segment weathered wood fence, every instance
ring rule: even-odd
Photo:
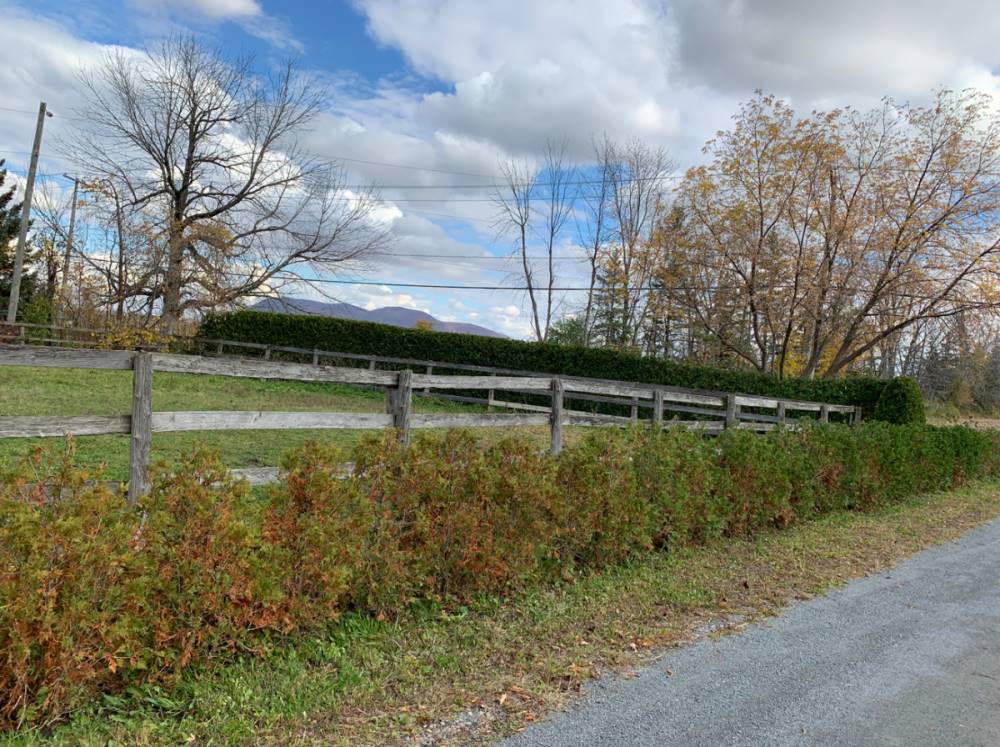
[[[430,375],[436,372],[465,372],[485,375],[552,378],[553,374],[525,370],[410,358],[339,352],[315,348],[310,349],[261,343],[181,336],[173,336],[171,340],[172,350],[212,357],[232,356],[234,352],[265,361],[279,359],[316,365],[363,366],[371,370],[387,369],[395,371],[407,368]],[[12,325],[0,325],[7,329],[7,341],[14,343],[64,347],[94,348],[110,330],[50,325],[41,325],[18,322]],[[494,408],[530,412],[549,412],[549,406],[498,398],[498,393],[521,395],[539,393],[521,389],[492,387],[483,391],[485,396],[470,396],[469,392],[442,391],[429,388],[414,388],[412,396],[430,398],[486,406],[490,411]],[[574,390],[572,400],[582,402],[619,405],[627,408],[633,421],[639,419],[643,410],[656,410],[653,398],[635,396],[627,398]],[[781,412],[783,405],[779,404],[774,415],[741,411],[739,419],[771,423],[782,422]],[[727,392],[689,389],[678,387],[661,387],[672,392],[724,398]],[[613,387],[622,383],[617,381],[559,374],[561,380],[604,384]],[[686,406],[682,403],[673,403],[672,412],[705,416],[704,408],[697,403]],[[814,403],[814,407],[791,408],[820,413],[820,403]],[[849,412],[852,408],[831,405],[830,412]],[[647,417],[655,419],[655,412]],[[659,387],[649,384],[651,390]]]
[[[686,427],[714,434],[731,427],[765,432],[781,425],[795,426],[794,413],[807,413],[827,423],[832,412],[854,424],[861,416],[857,407],[727,393],[700,392],[669,387],[546,376],[500,375],[445,375],[404,370],[393,371],[268,360],[238,359],[137,351],[112,351],[21,345],[0,345],[0,366],[23,366],[131,370],[134,385],[130,415],[86,416],[0,416],[0,438],[81,435],[131,434],[128,497],[133,502],[145,491],[152,433],[184,431],[280,429],[371,429],[394,428],[403,442],[407,442],[412,428],[547,426],[551,433],[551,452],[561,451],[563,426],[627,425],[636,422],[637,403],[652,409],[651,427]],[[382,388],[387,392],[385,413],[218,411],[152,412],[153,373],[165,372],[350,384]],[[518,405],[532,411],[515,414],[485,412],[426,414],[412,413],[412,399],[417,389],[424,393],[453,390],[511,391],[549,396],[550,406]],[[578,411],[564,407],[567,400],[586,398],[632,406],[632,417]],[[699,420],[666,419],[666,413],[695,414]]]

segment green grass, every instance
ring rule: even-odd
[[[466,745],[489,743],[577,697],[582,682],[608,669],[625,675],[659,656],[665,648],[688,640],[708,624],[728,623],[730,632],[763,615],[772,614],[791,599],[807,598],[851,578],[884,569],[909,553],[952,538],[1000,514],[1000,486],[980,482],[965,489],[915,498],[869,514],[842,512],[746,540],[729,540],[647,556],[638,562],[523,595],[504,603],[489,599],[456,611],[425,607],[396,622],[346,616],[323,637],[278,650],[268,658],[246,660],[213,672],[193,673],[171,691],[151,689],[110,698],[47,733],[35,731],[7,737],[9,745],[299,744],[385,745],[423,735],[433,744]],[[457,729],[440,725],[469,710],[478,715],[474,727]]]
[[[337,384],[264,380],[187,374],[155,373],[153,389],[153,411],[197,410],[383,412],[384,394],[376,390]],[[129,414],[131,404],[131,373],[127,371],[10,367],[0,368],[0,415],[59,416]],[[230,467],[276,466],[287,451],[311,439],[352,446],[363,432],[346,430],[286,430],[282,431],[236,431],[167,433],[153,435],[152,458],[172,461],[198,440],[220,451],[225,464]],[[126,479],[129,440],[126,435],[77,437],[78,465],[92,467],[105,463],[108,479]],[[35,446],[57,444],[61,439],[1,439],[0,444],[0,464],[25,457]],[[438,400],[414,398],[415,412],[475,411],[470,406]]]

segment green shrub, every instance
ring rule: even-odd
[[[581,443],[565,449],[558,460],[557,484],[559,493],[566,505],[565,518],[558,532],[557,544],[559,556],[576,565],[601,566],[621,561],[638,551],[651,548],[653,537],[653,520],[651,508],[638,489],[632,462],[637,434],[628,433],[607,439],[603,432],[590,432]]]
[[[873,413],[875,419],[899,425],[914,424],[925,424],[925,415],[922,395],[915,381],[908,377],[899,377],[888,382],[880,394]]]
[[[233,479],[214,453],[199,445],[178,465],[158,464],[152,470],[149,490],[139,503],[145,519],[132,544],[143,564],[144,577],[140,578],[142,611],[152,629],[145,668],[164,677],[174,677],[192,663],[201,663],[215,656],[253,647],[248,632],[266,627],[273,617],[267,610],[280,603],[279,591],[275,588],[274,573],[260,549],[259,526],[246,482]]]
[[[198,332],[200,337],[377,356],[425,360],[527,371],[636,382],[709,390],[773,396],[838,404],[861,405],[867,417],[872,414],[886,381],[867,377],[852,377],[830,380],[783,379],[746,370],[729,370],[659,359],[606,349],[530,342],[473,335],[418,330],[360,321],[315,316],[246,311],[240,311],[206,317]]]
[[[633,445],[631,466],[635,473],[635,487],[651,511],[651,534],[653,546],[659,548],[705,541],[720,536],[725,528],[725,509],[719,497],[716,443],[699,433],[682,429],[657,432],[650,430],[635,430],[632,435]]]

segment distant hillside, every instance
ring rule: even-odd
[[[250,310],[296,314],[304,314],[373,322],[408,328],[415,328],[418,321],[422,320],[430,323],[435,331],[471,334],[506,339],[506,335],[478,325],[467,323],[441,321],[422,311],[401,307],[387,307],[376,309],[370,311],[348,303],[331,303],[293,298],[267,298],[259,301],[252,306]]]

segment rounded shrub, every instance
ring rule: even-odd
[[[924,424],[926,421],[922,395],[915,381],[908,377],[897,377],[886,384],[876,404],[873,415],[874,419],[899,425],[918,424]]]

